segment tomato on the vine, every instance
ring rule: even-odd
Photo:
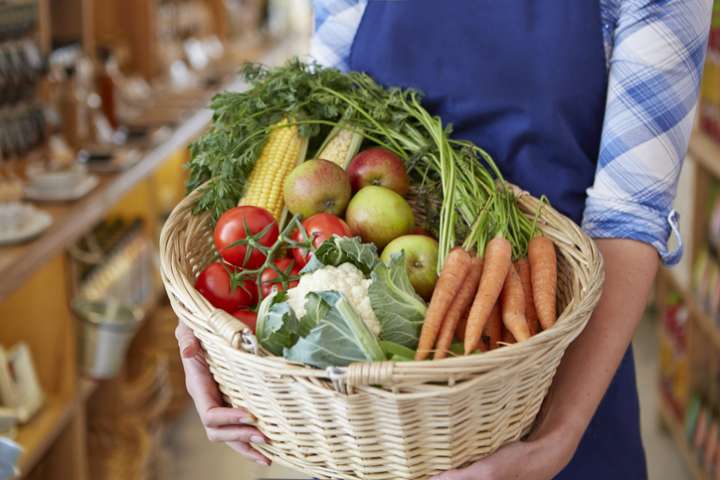
[[[214,241],[217,249],[225,261],[237,266],[252,269],[260,267],[265,261],[266,255],[259,249],[252,246],[249,242],[253,242],[264,247],[271,247],[276,241],[279,235],[279,225],[270,212],[262,208],[253,206],[238,206],[230,209],[223,213],[217,222],[214,231]]]
[[[267,267],[261,274],[261,286],[263,297],[267,296],[271,293],[273,286],[277,286],[278,291],[284,291],[285,289],[277,271],[271,267]],[[298,284],[298,280],[300,268],[294,260],[287,258],[280,258],[274,262],[277,269],[282,272],[286,278],[291,276],[295,278],[288,280],[287,284],[288,288],[292,288]]]
[[[343,237],[349,237],[353,236],[353,232],[346,222],[340,218],[332,214],[326,213],[319,213],[311,216],[302,222],[304,228],[308,235],[312,240],[313,247],[317,248],[334,234]],[[292,248],[292,254],[300,268],[304,267],[309,260],[311,253],[303,248]],[[292,234],[292,239],[299,242],[304,240],[303,235],[299,229]]]
[[[243,280],[233,287],[231,275],[234,270],[232,266],[226,265],[221,262],[215,262],[207,266],[200,274],[195,283],[195,288],[214,306],[229,312],[233,312],[239,309],[254,306],[257,302],[257,285],[253,280],[248,278]]]
[[[244,309],[240,309],[232,313],[233,316],[239,320],[246,326],[255,334],[256,330],[257,316],[256,312],[249,310]]]

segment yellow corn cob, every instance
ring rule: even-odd
[[[266,209],[281,223],[283,215],[284,204],[282,187],[285,179],[292,169],[304,160],[307,150],[308,140],[300,136],[297,125],[287,126],[287,120],[282,120],[272,129],[246,184],[244,194],[238,204],[258,206]]]
[[[353,130],[343,128],[338,124],[332,130],[318,151],[317,158],[324,159],[335,163],[343,168],[346,168],[359,149],[363,139],[362,135]]]

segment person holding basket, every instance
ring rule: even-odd
[[[546,195],[553,206],[579,224],[596,240],[605,262],[606,278],[603,295],[586,329],[567,350],[531,435],[468,467],[438,475],[437,480],[638,479],[648,478],[639,425],[639,409],[631,342],[636,327],[643,314],[659,263],[675,264],[683,251],[679,236],[674,251],[666,247],[671,233],[677,234],[677,216],[671,207],[692,127],[706,49],[712,0],[557,0],[540,4],[523,0],[383,1],[349,0],[316,0],[312,55],[321,65],[366,72],[383,85],[417,88],[425,93],[425,107],[453,126],[453,135],[483,146],[495,158],[505,178],[536,196]],[[270,462],[251,446],[267,439],[253,427],[249,412],[224,406],[222,398],[200,354],[200,345],[186,326],[176,329],[189,390],[210,440],[224,443],[262,465]]]

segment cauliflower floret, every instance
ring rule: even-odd
[[[381,331],[381,326],[372,308],[368,294],[368,289],[371,283],[371,279],[366,279],[362,272],[356,267],[350,263],[344,263],[337,267],[333,266],[326,266],[313,272],[301,276],[298,285],[287,290],[288,303],[299,318],[305,314],[305,298],[308,293],[331,290],[336,291],[344,295],[367,326],[377,337]]]

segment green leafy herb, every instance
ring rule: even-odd
[[[324,368],[332,366],[345,366],[357,362],[370,362],[381,361],[385,359],[385,355],[377,340],[345,297],[337,292],[331,291],[308,293],[308,301],[315,302],[311,297],[317,297],[317,302],[323,302],[328,306],[321,308],[314,308],[308,311],[302,322],[307,326],[314,323],[314,327],[291,347],[284,350],[284,357],[291,361],[308,364],[320,368]],[[324,312],[324,315],[313,318],[307,316]]]
[[[369,287],[368,292],[372,308],[382,327],[382,339],[413,349],[417,347],[420,332],[427,308],[425,302],[415,292],[409,280],[404,262],[404,255],[394,255],[388,266],[381,262],[376,265],[371,274],[372,282]]]

